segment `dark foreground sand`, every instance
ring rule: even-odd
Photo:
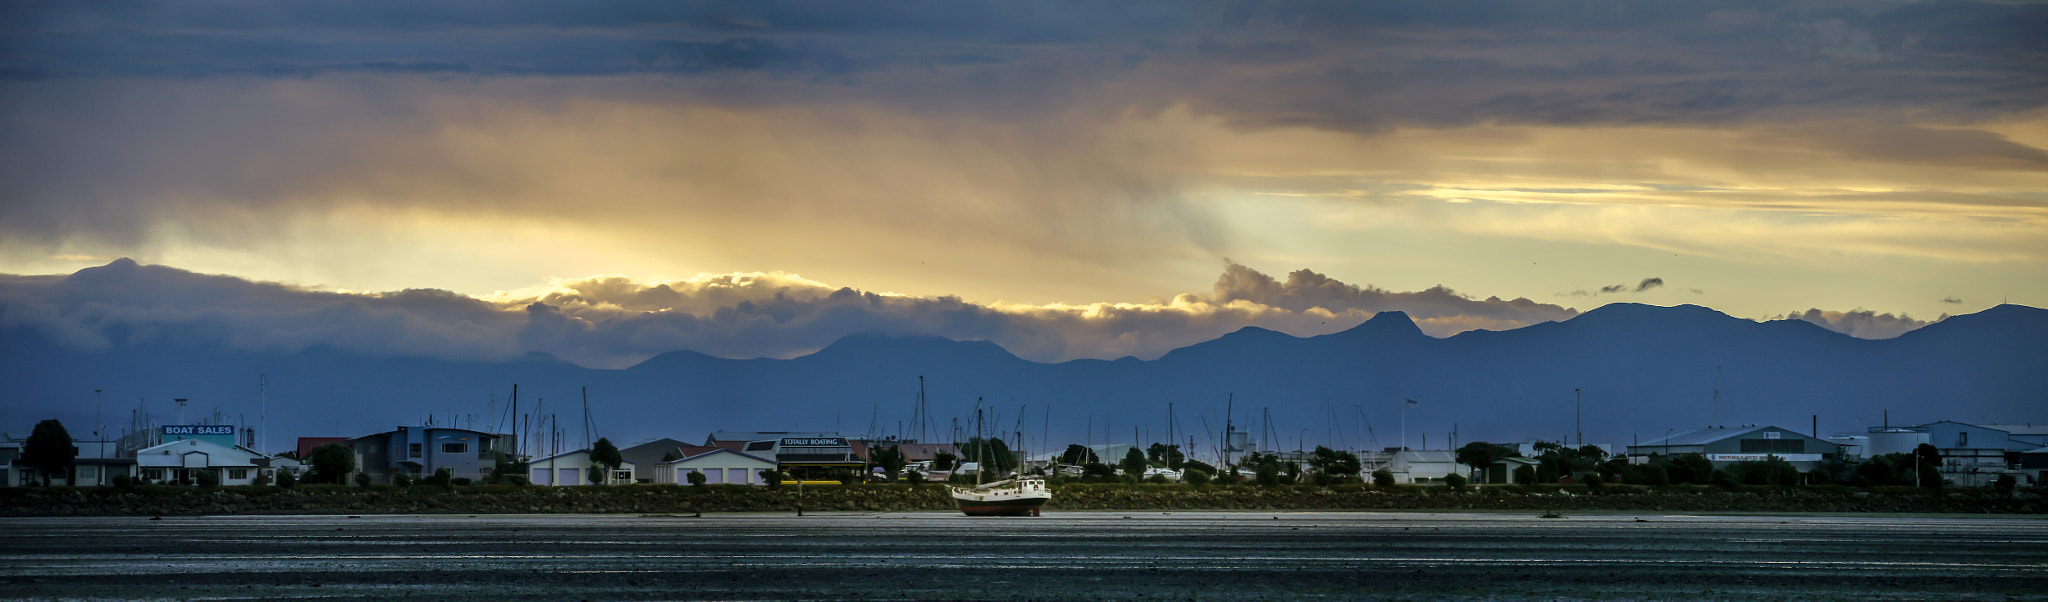
[[[1534,514],[1153,512],[1050,512],[1041,518],[968,518],[945,513],[788,515],[726,514],[689,517],[580,515],[284,516],[0,518],[0,598],[609,600],[613,599],[1756,599],[2048,599],[2048,518],[1854,515],[1743,516],[1607,515],[1540,518]]]

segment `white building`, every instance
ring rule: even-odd
[[[532,484],[548,486],[573,486],[594,484],[589,477],[593,470],[603,470],[592,463],[590,450],[585,449],[565,453],[529,462],[529,479]],[[626,461],[604,478],[604,484],[631,484],[635,482],[635,465]]]
[[[136,451],[136,460],[142,481],[152,483],[173,483],[196,482],[198,471],[213,471],[219,478],[219,485],[254,485],[260,475],[264,482],[274,482],[274,475],[268,458],[258,452],[238,446],[225,446],[207,440],[187,439],[171,441]]]
[[[1397,483],[1439,482],[1452,474],[1463,474],[1466,468],[1456,462],[1454,452],[1446,450],[1404,450],[1394,454],[1387,468],[1394,476]]]
[[[689,484],[688,473],[703,473],[707,485],[716,484],[766,485],[766,480],[760,476],[760,471],[777,469],[776,462],[749,454],[721,448],[712,448],[681,459],[657,464],[654,468],[654,483],[679,484]]]

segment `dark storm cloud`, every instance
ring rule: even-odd
[[[1032,96],[1019,106],[1065,106],[1064,96],[1118,82],[1112,95],[1141,108],[1181,102],[1244,125],[1304,125],[1369,132],[1402,125],[1711,123],[1873,113],[1979,119],[2038,108],[2048,99],[2047,48],[2048,6],[1951,2],[1898,4],[1550,2],[1028,3],[976,2],[786,4],[766,3],[641,3],[615,4],[363,2],[259,7],[211,3],[10,4],[0,74],[18,80],[78,77],[302,77],[330,72],[451,75],[572,76],[666,73],[683,76],[755,71],[769,78],[810,77],[852,95],[912,105],[982,106],[997,94]],[[950,79],[901,86],[900,74],[930,74],[934,68],[950,70]],[[880,72],[899,76],[851,79],[839,76]]]
[[[1601,287],[1596,291],[1589,291],[1582,289],[1578,289],[1566,294],[1562,294],[1559,296],[1583,296],[1588,297],[1608,294],[1627,293],[1639,293],[1661,287],[1665,284],[1662,278],[1656,277],[1642,279],[1637,285],[1618,284]],[[1699,292],[1695,288],[1693,292]]]
[[[1214,299],[1221,304],[1240,300],[1296,311],[1319,309],[1335,312],[1363,312],[1402,311],[1440,336],[1473,328],[1505,329],[1543,322],[1564,320],[1577,315],[1577,310],[1556,305],[1538,303],[1525,298],[1503,300],[1496,297],[1473,299],[1441,286],[1413,292],[1397,292],[1345,283],[1307,269],[1293,271],[1282,281],[1242,265],[1230,262],[1214,287]],[[1446,333],[1443,328],[1429,328],[1430,321],[1463,326]]]

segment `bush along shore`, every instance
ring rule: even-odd
[[[13,488],[0,491],[0,516],[179,516],[255,514],[686,514],[728,512],[886,512],[951,510],[954,504],[945,486],[888,484],[793,487],[648,485],[561,487],[502,485],[439,486],[435,485],[350,487],[332,485],[207,487],[149,486],[86,488]],[[2038,514],[2048,511],[2048,489],[1944,488],[1760,487],[1577,485],[1450,487],[1446,486],[1288,485],[1284,486],[1072,483],[1055,485],[1055,496],[1047,511],[1228,510],[1439,510],[1657,512],[1856,512],[1994,514]]]

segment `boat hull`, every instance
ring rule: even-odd
[[[972,516],[1039,516],[1041,508],[1049,501],[1049,497],[1030,497],[998,500],[969,500],[956,498],[957,507],[965,514]]]

